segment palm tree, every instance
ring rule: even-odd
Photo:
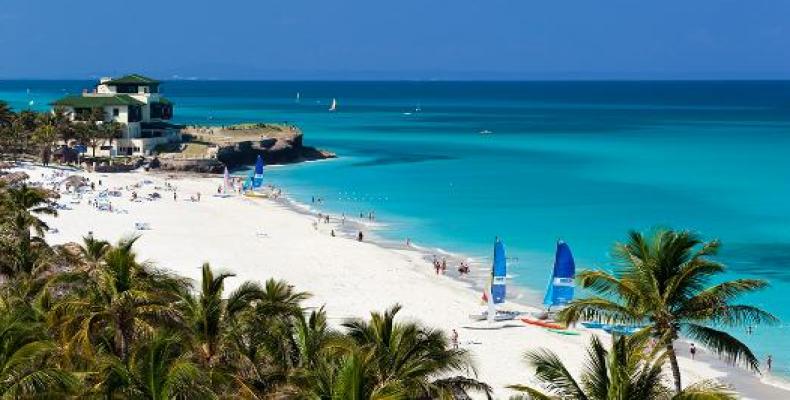
[[[694,399],[725,400],[736,399],[735,394],[726,387],[710,381],[704,381],[691,385],[679,393],[674,393],[664,383],[662,368],[664,357],[648,350],[644,335],[632,337],[618,337],[614,341],[610,352],[606,350],[598,337],[593,335],[587,348],[587,358],[578,380],[571,374],[561,360],[554,352],[544,349],[528,352],[524,356],[528,364],[535,369],[535,376],[542,383],[545,390],[523,385],[513,385],[508,387],[527,394],[513,399],[547,400],[551,399],[576,400],[689,400]]]
[[[100,354],[98,380],[91,389],[93,393],[109,399],[120,397],[151,400],[192,399],[218,399],[217,394],[213,391],[205,374],[192,360],[181,336],[164,331],[158,332],[152,337],[135,347],[128,361],[125,362],[113,355]]]
[[[184,320],[191,337],[195,343],[195,347],[202,365],[210,369],[214,367],[218,356],[227,349],[227,330],[231,328],[232,321],[238,313],[251,307],[252,302],[263,297],[263,289],[255,282],[245,282],[226,299],[222,298],[225,280],[236,275],[229,273],[222,273],[215,275],[209,264],[205,263],[202,267],[202,278],[201,291],[196,295],[186,293],[180,304]]]
[[[70,295],[58,302],[53,309],[53,326],[58,326],[65,342],[74,344],[72,351],[83,350],[88,357],[100,350],[108,351],[124,362],[128,359],[134,342],[143,336],[150,335],[156,328],[179,325],[180,317],[173,306],[186,287],[186,281],[156,270],[148,264],[138,262],[132,247],[138,237],[132,237],[121,241],[104,254],[100,268],[93,271],[80,270],[61,274],[57,279],[57,283],[68,283],[74,285]]]
[[[110,121],[112,122],[103,123],[99,133],[99,137],[103,139],[110,146],[112,146],[114,140],[120,138],[123,132],[123,125],[115,121]],[[113,154],[111,150],[110,154],[110,158],[112,158]],[[94,156],[95,158],[95,151]]]
[[[78,388],[79,382],[72,374],[58,367],[56,360],[59,352],[56,345],[47,338],[41,325],[36,321],[34,313],[28,308],[23,306],[24,302],[3,298],[0,302],[0,397],[10,399],[35,398],[64,398]]]
[[[725,267],[709,258],[717,253],[720,245],[718,241],[704,242],[692,233],[685,231],[657,230],[652,236],[646,237],[632,230],[627,243],[617,243],[614,253],[618,262],[614,273],[600,270],[580,272],[578,279],[582,287],[597,291],[600,295],[573,301],[559,314],[559,318],[567,323],[575,322],[583,318],[628,323],[643,324],[665,348],[671,365],[676,392],[682,389],[681,378],[673,342],[683,333],[733,362],[741,362],[751,369],[758,372],[759,362],[748,346],[719,328],[778,322],[777,318],[758,307],[742,304],[731,304],[737,297],[767,287],[767,281],[755,279],[738,279],[709,285],[713,279],[724,272]]]
[[[41,266],[42,256],[47,253],[49,248],[42,238],[49,226],[36,215],[58,215],[50,199],[50,194],[42,189],[29,187],[24,184],[18,187],[7,188],[0,193],[0,233],[4,234],[6,240],[0,241],[0,247],[4,256],[0,261],[0,274],[5,274],[13,277],[18,274],[32,274],[37,267]],[[35,237],[31,231],[35,232]]]
[[[293,389],[292,382],[304,372],[300,367],[304,364],[298,348],[296,328],[303,315],[302,301],[309,297],[309,293],[297,291],[285,281],[269,279],[263,287],[262,292],[254,292],[255,299],[251,307],[243,307],[234,312],[234,317],[228,318],[229,328],[227,332],[226,345],[232,349],[225,354],[225,359],[231,359],[236,368],[228,373],[234,382],[239,396],[246,398],[260,398],[276,394],[287,396]]]
[[[375,387],[399,388],[399,392],[406,398],[417,399],[440,398],[452,398],[459,391],[473,390],[482,392],[490,397],[490,387],[482,382],[462,377],[449,377],[453,373],[474,371],[469,354],[466,350],[450,348],[447,336],[443,332],[424,327],[414,323],[398,323],[393,320],[401,307],[397,304],[383,313],[372,312],[370,322],[358,319],[346,321],[343,325],[347,330],[347,337],[361,350],[361,354],[352,354],[347,361],[370,374],[375,382]]]
[[[41,125],[39,125],[33,133],[33,140],[41,146],[41,160],[44,165],[49,164],[52,148],[58,138],[58,135],[55,124],[46,117],[45,120]]]
[[[92,234],[83,237],[83,243],[79,248],[80,261],[81,266],[89,271],[93,271],[98,267],[105,256],[112,248],[111,244],[107,241],[95,238]]]

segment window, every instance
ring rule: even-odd
[[[112,146],[111,146],[103,145],[105,146],[100,146],[100,149],[104,151],[108,151],[112,149]]]
[[[113,115],[114,117],[118,117],[119,115],[119,110],[120,112],[119,108],[113,108]]]

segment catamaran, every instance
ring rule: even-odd
[[[504,311],[496,310],[496,304],[504,304],[506,295],[506,285],[507,261],[503,242],[497,237],[494,246],[494,253],[491,274],[491,278],[488,285],[484,289],[482,300],[487,303],[487,310],[478,315],[469,315],[472,320],[486,320],[490,322],[512,320],[521,313],[516,312]]]
[[[332,112],[336,111],[337,105],[336,99],[334,98],[333,97],[331,105],[329,109],[330,112]]]
[[[228,171],[228,167],[225,167],[225,171],[222,175],[222,195],[224,196],[228,196],[231,191],[232,193],[233,189],[233,185],[230,180],[230,172]]]
[[[262,156],[258,155],[256,160],[256,164],[253,172],[247,179],[244,184],[245,194],[246,196],[255,197],[268,197],[268,193],[266,193],[260,190],[263,185],[263,177],[264,165]]]
[[[547,311],[551,311],[551,307],[563,307],[573,299],[574,293],[575,263],[570,248],[566,242],[559,240],[556,247],[555,260],[552,274],[543,303],[547,307]]]

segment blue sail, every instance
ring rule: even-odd
[[[494,255],[492,269],[492,276],[491,291],[494,303],[499,304],[505,302],[506,290],[506,275],[507,271],[506,260],[504,245],[501,240],[497,239],[494,248]]]
[[[574,291],[575,263],[569,246],[563,241],[558,241],[557,246],[553,271],[544,300],[544,305],[549,307],[556,306],[564,306],[573,299]]]
[[[252,181],[252,187],[255,188],[261,187],[263,183],[263,175],[264,165],[263,160],[261,155],[258,155],[255,166],[254,173]]]

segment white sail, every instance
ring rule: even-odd
[[[337,104],[336,99],[333,98],[332,101],[331,105],[329,109],[329,111],[336,111]]]
[[[296,102],[300,102],[300,98],[301,98],[300,92],[297,92],[296,97]]]

